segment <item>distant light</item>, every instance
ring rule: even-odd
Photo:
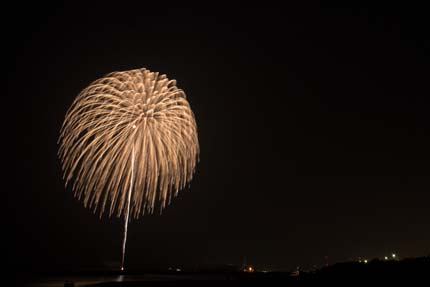
[[[386,260],[388,260],[388,257],[386,256],[383,258]]]
[[[393,253],[392,256],[392,258],[396,258],[396,254]]]
[[[124,267],[121,267],[121,271],[125,270],[124,269]]]
[[[254,268],[251,266],[249,266],[245,268],[244,271],[245,272],[249,272],[250,273],[254,272]]]
[[[176,271],[179,272],[182,270],[180,268],[176,268]]]
[[[366,260],[365,258],[364,263],[367,264],[368,262],[367,258]]]

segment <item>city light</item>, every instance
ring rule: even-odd
[[[368,262],[368,260],[366,259],[364,259],[364,263],[367,264]]]
[[[388,257],[386,256],[383,258],[386,260],[388,260]]]
[[[396,258],[396,254],[393,253],[392,256],[392,258]]]
[[[253,266],[248,266],[242,271],[246,272],[251,273],[255,271]]]

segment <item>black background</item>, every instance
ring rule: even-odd
[[[14,136],[12,164],[5,168],[13,174],[6,179],[6,233],[13,229],[12,247],[8,248],[8,258],[13,267],[22,270],[51,270],[118,267],[120,261],[122,221],[114,217],[100,220],[65,190],[56,153],[58,133],[67,109],[77,94],[89,83],[109,72],[145,67],[176,79],[179,87],[185,90],[197,120],[201,150],[201,159],[190,189],[181,193],[161,216],[152,214],[130,224],[127,251],[127,267],[177,266],[199,266],[203,264],[242,264],[244,259],[260,268],[290,268],[323,264],[326,255],[331,263],[363,257],[372,258],[395,252],[404,257],[428,254],[430,238],[429,218],[430,185],[429,48],[428,19],[424,7],[363,3],[348,6],[327,6],[314,2],[294,6],[267,2],[236,4],[186,4],[178,0],[176,4],[119,1],[105,2],[81,4],[21,5],[4,9],[3,35],[7,61],[7,100],[3,107],[4,122],[3,139]]]

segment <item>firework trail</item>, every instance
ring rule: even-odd
[[[121,270],[124,270],[125,253],[126,247],[127,234],[129,218],[129,214],[131,201],[131,192],[133,187],[134,175],[134,144],[132,147],[132,158],[131,162],[132,166],[131,179],[131,184],[129,188],[127,197],[128,199],[127,201],[126,212],[124,220],[125,220],[124,225],[124,231],[123,238],[122,251]]]
[[[118,217],[124,216],[124,230],[122,260],[122,269],[124,264],[125,248],[130,212],[135,219],[146,213],[153,213],[158,201],[161,212],[187,183],[191,181],[199,155],[199,146],[195,118],[183,90],[177,88],[175,80],[169,80],[166,76],[144,69],[111,73],[93,82],[79,94],[67,112],[60,134],[58,155],[62,163],[63,175],[66,187],[73,182],[72,189],[76,198],[83,201],[84,206],[93,209],[101,217],[107,208],[109,217],[114,214]]]

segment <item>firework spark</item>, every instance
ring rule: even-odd
[[[124,216],[125,222],[123,244],[123,259],[130,212],[135,219],[147,212],[153,214],[157,200],[160,204],[160,212],[192,178],[199,155],[199,146],[195,118],[183,90],[177,88],[175,80],[170,80],[165,76],[143,68],[129,71],[111,73],[95,81],[81,92],[68,110],[60,133],[58,154],[61,161],[66,186],[73,182],[72,188],[75,197],[83,201],[84,206],[99,212],[100,218],[107,208],[110,215]]]

